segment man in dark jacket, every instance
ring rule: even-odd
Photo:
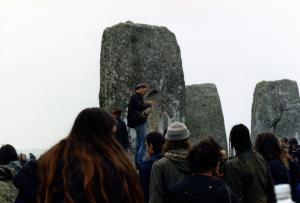
[[[139,165],[143,160],[145,152],[145,137],[147,126],[146,122],[147,120],[147,115],[144,111],[148,108],[151,107],[152,103],[148,102],[144,102],[143,97],[146,93],[149,86],[145,83],[139,83],[135,88],[135,94],[132,95],[129,102],[128,107],[127,126],[131,128],[134,128],[136,132],[136,143],[135,160],[136,168],[139,169]]]
[[[168,194],[168,203],[230,203],[232,202],[231,195],[227,186],[223,180],[212,176],[213,173],[218,170],[221,158],[220,147],[212,138],[201,141],[198,145],[196,145],[192,148],[187,157],[188,164],[192,175],[186,177],[173,186],[170,190]]]
[[[230,140],[231,144],[236,151],[236,155],[227,162],[227,167],[224,178],[226,182],[232,191],[234,196],[238,203],[274,203],[276,202],[273,185],[270,172],[266,162],[260,154],[252,150],[252,144],[250,138],[250,134],[248,128],[242,124],[240,124],[233,127],[230,133]]]
[[[144,194],[145,203],[149,203],[149,190],[150,178],[152,166],[155,160],[159,159],[161,157],[161,153],[162,147],[165,141],[164,137],[161,133],[157,132],[150,132],[146,137],[146,150],[148,155],[147,159],[143,161],[140,165],[139,176],[142,187]]]

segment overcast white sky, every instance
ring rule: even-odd
[[[85,107],[98,106],[99,76],[99,66],[102,31],[107,27],[129,20],[138,23],[166,26],[176,35],[181,51],[186,84],[216,83],[218,89],[222,105],[227,133],[235,123],[244,123],[250,127],[252,96],[256,83],[265,80],[291,79],[300,82],[300,0],[294,0],[185,0],[118,0],[76,0],[0,0],[0,144],[10,143],[19,148],[48,148],[59,140],[67,135],[78,112]]]

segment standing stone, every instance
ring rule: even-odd
[[[196,85],[186,86],[186,123],[191,132],[191,139],[193,143],[197,143],[203,139],[209,136],[213,137],[227,152],[227,142],[224,121],[221,104],[216,86],[213,84],[200,84]]]
[[[277,81],[263,81],[257,84],[255,90],[254,94],[252,107],[251,136],[252,140],[255,140],[256,136],[260,133],[267,132],[271,132],[281,137],[293,138],[297,138],[299,141],[300,129],[300,104],[298,87],[296,81],[286,80],[281,80]]]
[[[100,76],[100,89],[99,98],[101,107],[109,110],[114,107],[118,107],[125,110],[127,107],[130,96],[133,94],[133,89],[137,83],[145,82],[150,85],[150,89],[145,98],[156,102],[153,106],[152,111],[148,118],[148,126],[150,130],[158,130],[162,132],[167,126],[169,122],[176,121],[183,121],[185,114],[185,85],[180,50],[174,34],[165,27],[137,24],[130,22],[125,22],[105,29],[102,40]]]

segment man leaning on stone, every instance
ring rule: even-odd
[[[144,83],[141,83],[135,86],[135,92],[131,97],[128,106],[127,125],[128,127],[133,128],[135,129],[136,133],[136,139],[135,164],[137,169],[139,169],[139,165],[143,160],[143,159],[145,152],[145,138],[147,127],[147,113],[144,111],[148,108],[152,106],[152,102],[144,102],[143,96],[145,95],[148,89],[148,84]]]

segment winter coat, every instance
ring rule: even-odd
[[[14,185],[12,179],[16,172],[15,171],[13,168],[9,167],[6,165],[0,165],[0,202],[3,203],[10,203],[14,202],[17,196],[18,192],[18,191]]]
[[[196,175],[191,175],[193,176],[188,176],[174,185],[170,190],[168,194],[167,203],[224,203],[232,203],[231,195],[228,187],[223,180],[215,177],[210,176]]]
[[[36,201],[37,189],[39,185],[39,180],[37,175],[38,171],[38,163],[35,161],[31,161],[26,164],[16,176],[14,180],[14,184],[19,190],[19,194],[15,202],[16,203],[35,203]],[[105,187],[108,198],[111,203],[120,203],[122,202],[121,198],[122,190],[119,179],[117,177],[115,170],[107,159],[103,158],[103,162],[102,162],[108,173],[105,177],[104,182]],[[70,189],[69,191],[75,203],[80,203],[89,202],[86,197],[83,187],[83,177],[81,174],[81,170],[77,161],[73,161],[70,166],[72,169],[70,173]],[[55,188],[55,191],[52,196],[52,203],[64,203],[64,188],[63,177],[61,176],[62,170],[64,165],[62,160],[59,160],[57,166],[53,188]],[[96,202],[102,202],[99,196],[100,190],[99,181],[99,177],[95,175],[94,180],[94,188],[93,192]]]
[[[267,164],[263,158],[260,154],[249,149],[243,152],[239,153],[234,157],[227,162],[227,168],[225,173],[224,178],[226,182],[232,191],[234,196],[238,203],[276,203],[273,185],[269,169]]]
[[[154,154],[150,156],[147,160],[143,161],[140,165],[139,172],[139,177],[142,187],[144,195],[145,203],[148,203],[149,201],[149,190],[150,178],[152,166],[155,160],[156,160],[161,157],[161,152]]]
[[[142,115],[141,113],[146,109],[152,105],[146,104],[144,102],[142,94],[136,93],[131,96],[128,106],[127,125],[128,127],[133,128],[146,122],[147,118],[147,117]]]
[[[175,150],[171,150],[164,154],[162,158],[154,162],[151,173],[150,182],[150,203],[162,203],[166,202],[167,194],[169,190],[173,185],[186,176],[190,174],[187,163],[186,158],[188,151],[184,149],[179,149]]]

